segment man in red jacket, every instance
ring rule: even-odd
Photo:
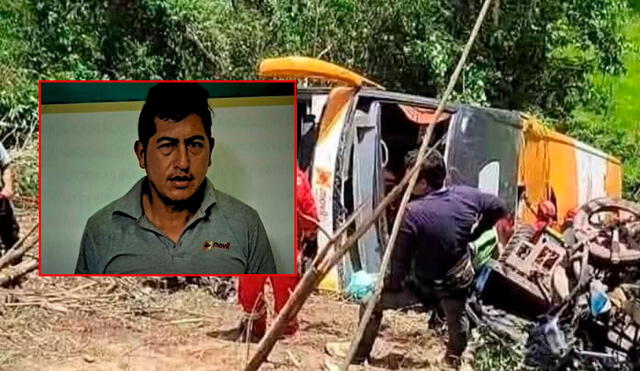
[[[238,287],[238,298],[246,317],[241,327],[243,335],[247,333],[247,325],[251,326],[249,333],[251,340],[258,340],[265,334],[267,325],[266,320],[267,315],[264,300],[264,287],[268,278],[271,282],[275,303],[275,314],[279,313],[289,298],[300,278],[299,273],[294,276],[240,276]],[[315,203],[307,176],[296,166],[296,205],[297,223],[296,240],[297,258],[301,260],[301,240],[306,236],[316,234],[318,225],[308,219],[317,220]],[[297,319],[293,318],[285,329],[285,335],[292,335],[297,331],[298,327]],[[304,219],[300,214],[306,215]]]

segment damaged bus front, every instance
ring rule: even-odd
[[[520,112],[453,104],[447,106],[437,123],[432,123],[438,101],[418,96],[386,91],[378,85],[348,70],[326,62],[299,57],[269,59],[261,65],[260,71],[263,76],[319,78],[324,82],[333,82],[339,85],[331,88],[298,88],[298,160],[301,168],[309,172],[313,191],[317,202],[320,225],[329,233],[335,231],[358,206],[363,205],[352,231],[363,223],[382,199],[404,175],[404,164],[406,155],[419,147],[419,140],[429,124],[436,125],[430,142],[444,155],[448,170],[447,183],[471,185],[498,196],[505,201],[513,219],[530,220],[533,216],[525,206],[551,198],[559,205],[559,211],[578,206],[578,197],[587,198],[601,194],[615,195],[620,193],[619,162],[587,146],[549,130],[542,130],[542,125]],[[384,247],[387,241],[396,205],[392,205],[320,284],[322,288],[337,291],[344,290],[354,272],[361,270],[371,273],[378,272]],[[555,164],[549,160],[549,147],[574,154],[573,158],[578,159],[590,154],[589,161]],[[580,174],[589,174],[595,162],[602,171],[592,178],[582,179]],[[329,241],[326,236],[318,234],[318,245],[321,249]],[[576,192],[569,192],[566,184],[575,185]],[[544,171],[536,171],[541,165]]]

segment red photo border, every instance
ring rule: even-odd
[[[191,276],[206,276],[239,277],[243,276],[250,277],[266,277],[275,276],[292,277],[297,276],[298,247],[296,245],[296,238],[298,229],[296,211],[297,202],[296,175],[297,153],[297,82],[294,80],[38,80],[38,120],[39,124],[38,131],[39,136],[38,141],[38,252],[39,259],[38,276],[82,276],[86,277],[105,276],[134,276],[153,277],[166,276],[170,277]],[[294,274],[42,274],[42,216],[42,84],[45,83],[180,83],[182,82],[205,83],[292,83],[294,88],[294,116],[293,120],[294,142],[294,147],[293,156],[294,164],[292,181],[294,192],[293,228],[294,270]]]

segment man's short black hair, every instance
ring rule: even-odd
[[[446,176],[446,168],[443,156],[436,150],[432,150],[422,163],[419,172],[418,179],[425,179],[429,187],[434,190],[437,190],[443,187]],[[417,150],[407,153],[405,159],[406,169],[413,167],[417,159]]]
[[[138,126],[138,139],[146,149],[149,140],[156,132],[155,118],[176,122],[182,120],[191,114],[197,114],[201,118],[207,138],[211,141],[212,112],[208,104],[208,93],[201,85],[194,83],[159,83],[151,88],[148,93],[146,100],[139,117]]]

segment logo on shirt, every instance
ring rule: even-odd
[[[320,168],[316,168],[315,178],[318,185],[322,187],[330,187],[331,185],[332,175],[331,171]]]
[[[209,241],[205,241],[202,247],[201,248],[202,250],[207,251],[211,250],[214,248],[229,249],[230,247],[230,242],[223,243],[221,242]]]

